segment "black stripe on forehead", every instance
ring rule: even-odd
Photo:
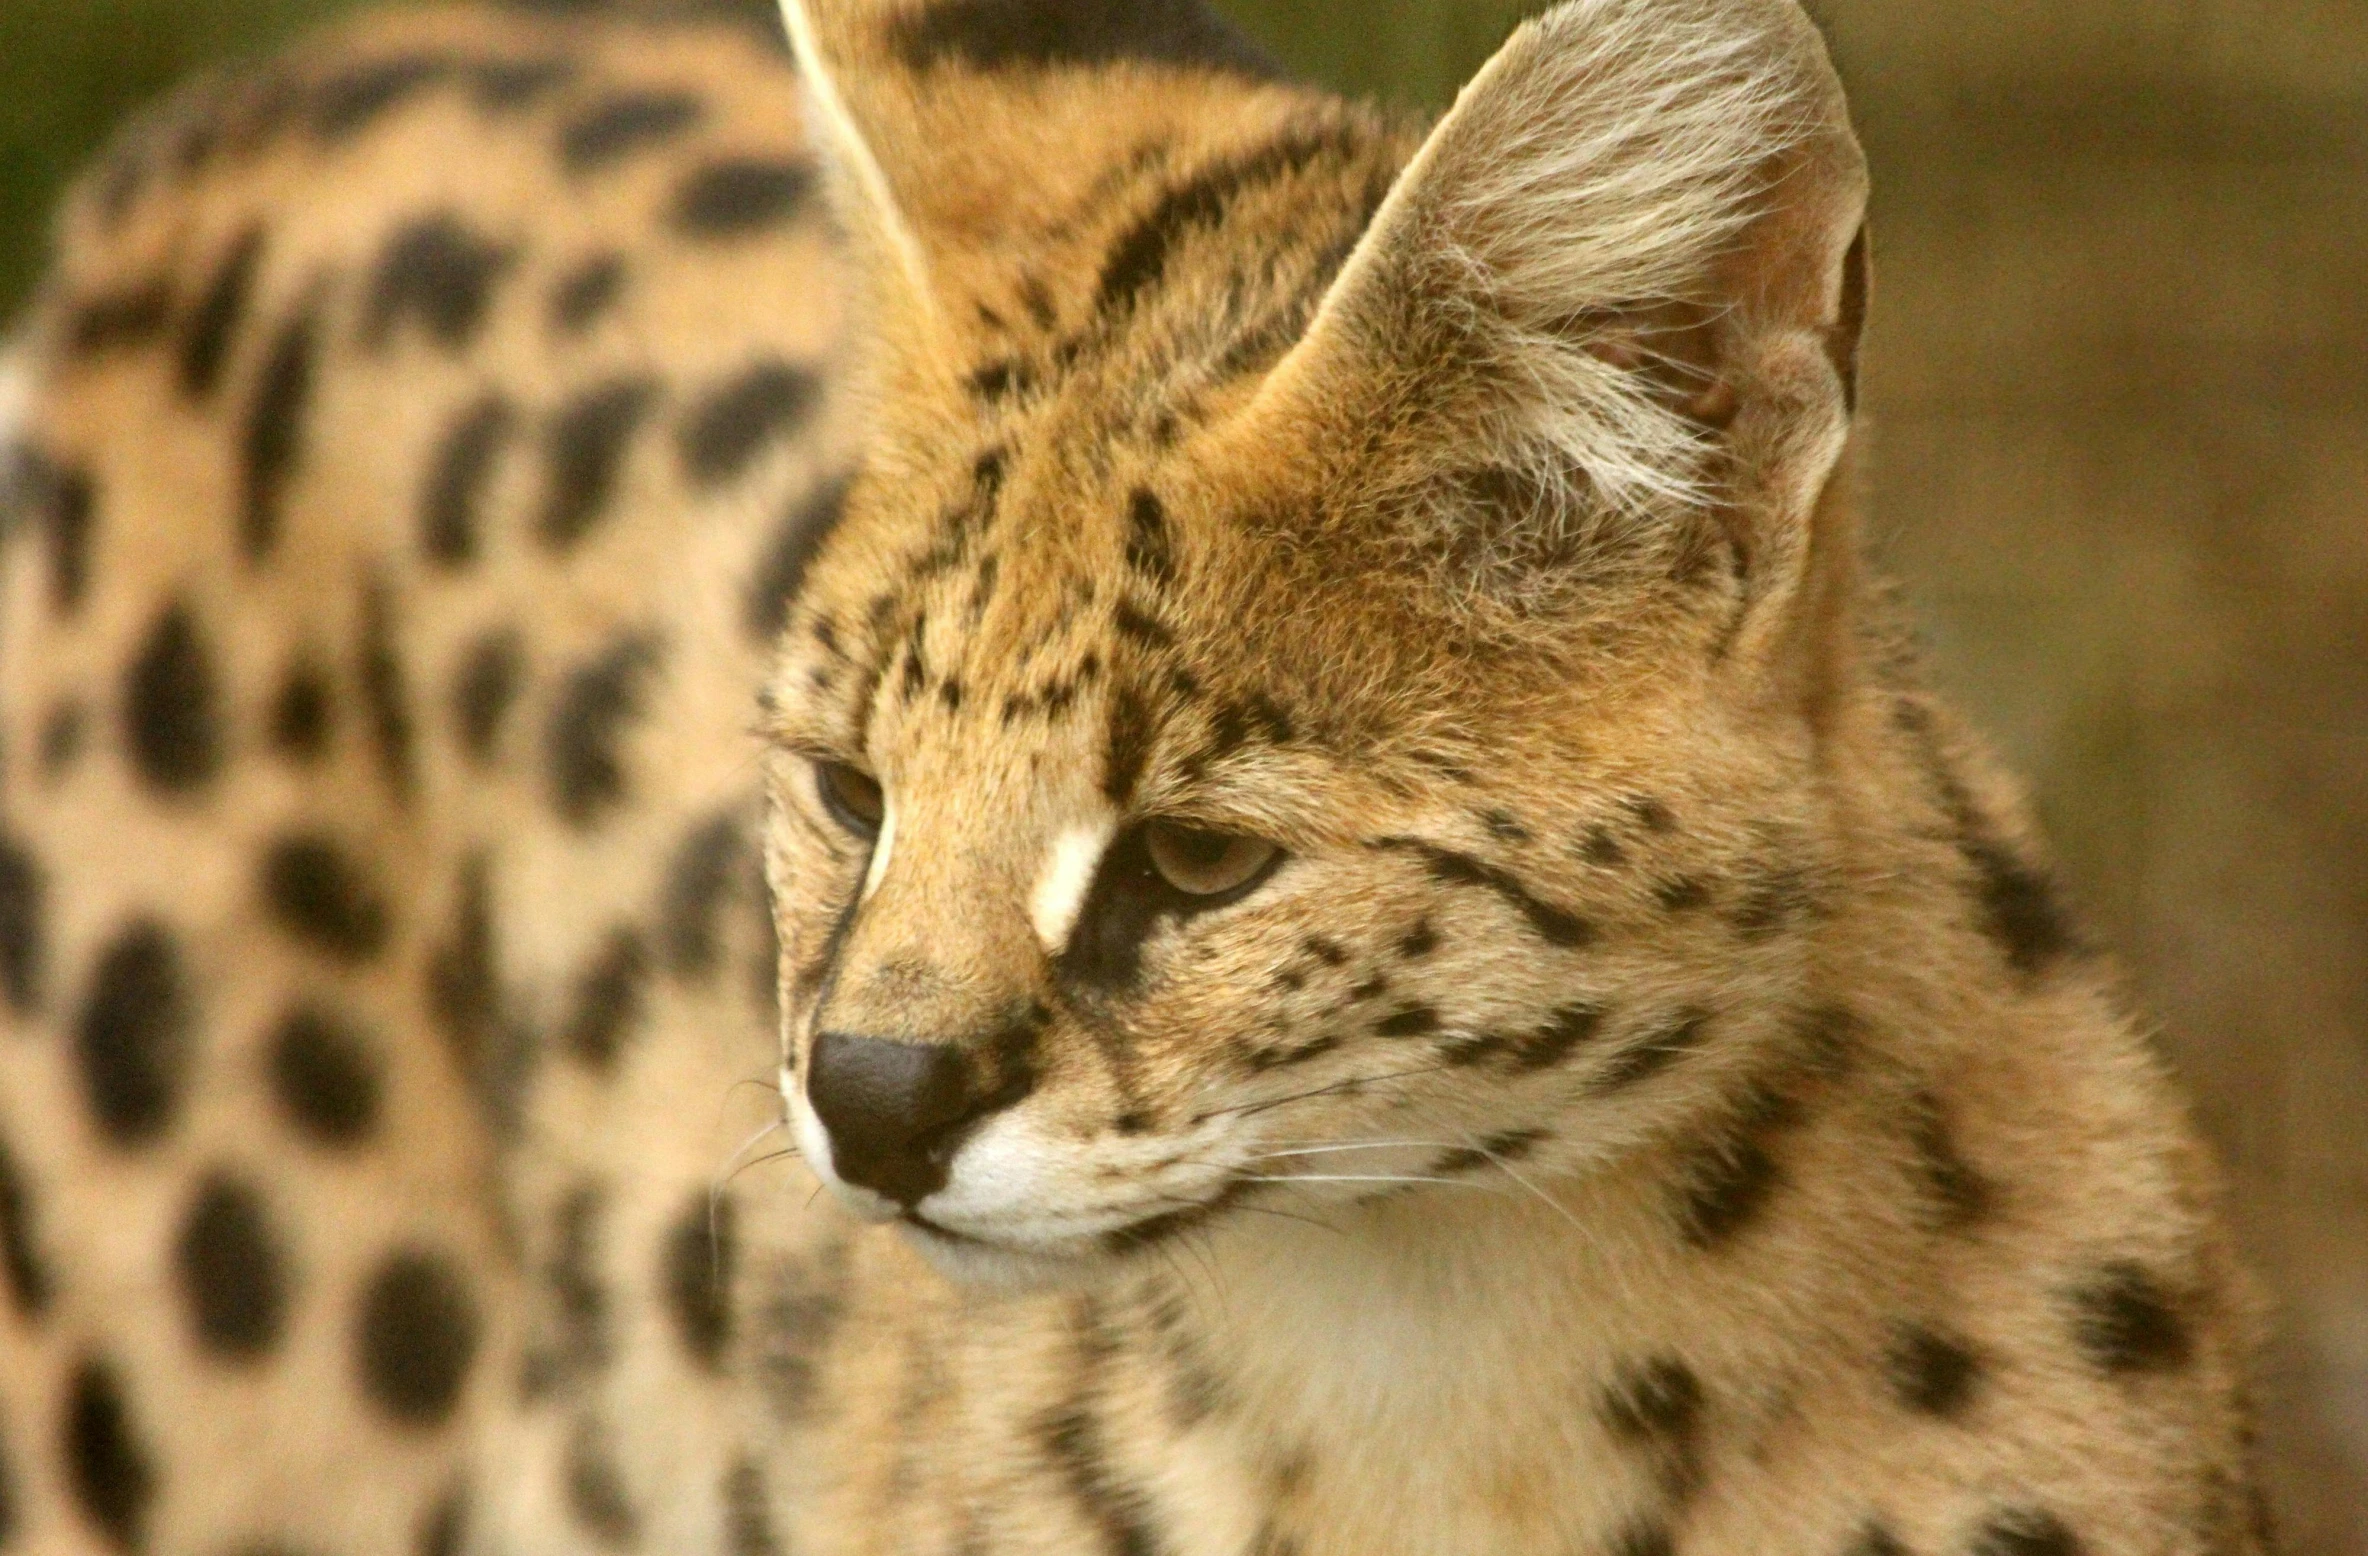
[[[901,64],[916,70],[957,62],[979,71],[1109,64],[1125,61],[1216,70],[1263,79],[1278,74],[1273,63],[1195,0],[942,0],[917,13],[900,19],[891,28],[888,43]]]

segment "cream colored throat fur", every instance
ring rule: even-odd
[[[54,272],[9,363],[0,607],[0,1549],[175,1556],[663,1551],[755,1556],[2258,1556],[2246,1389],[2254,1320],[2202,1153],[2106,962],[2062,905],[2020,800],[1932,697],[1858,556],[1855,364],[1869,299],[1866,168],[1820,37],[1791,0],[1577,0],[1527,22],[1432,126],[1298,87],[1192,0],[798,0],[779,36],[705,18],[457,11],[358,23],[257,72],[201,84],[132,128],[62,214]]]

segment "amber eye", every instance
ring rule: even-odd
[[[876,780],[856,769],[843,763],[820,761],[815,766],[817,789],[824,804],[834,818],[851,832],[868,839],[876,836],[885,817],[884,795]]]
[[[1192,897],[1216,896],[1239,889],[1259,877],[1280,855],[1278,847],[1262,840],[1165,821],[1154,821],[1145,826],[1143,836],[1147,854],[1158,874],[1174,889]]]

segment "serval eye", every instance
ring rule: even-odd
[[[856,769],[843,763],[823,761],[816,763],[817,788],[824,805],[834,819],[851,832],[866,839],[876,837],[884,819],[884,794],[876,780]]]
[[[1279,858],[1280,850],[1274,845],[1258,839],[1204,829],[1174,822],[1155,821],[1144,827],[1144,844],[1153,867],[1169,885],[1188,896],[1207,897],[1235,891],[1253,882]]]

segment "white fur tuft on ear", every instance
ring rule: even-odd
[[[1428,421],[1434,446],[1511,478],[1500,489],[1562,495],[1583,487],[1582,500],[1540,499],[1528,523],[1562,527],[1523,541],[1543,553],[1567,549],[1587,526],[1710,501],[1729,396],[1744,389],[1732,358],[1733,343],[1769,328],[1821,328],[1839,309],[1840,262],[1863,215],[1864,169],[1820,38],[1792,0],[1575,0],[1522,27],[1462,94],[1399,180],[1301,341],[1260,392],[1262,404],[1363,402],[1366,414],[1392,424]]]

